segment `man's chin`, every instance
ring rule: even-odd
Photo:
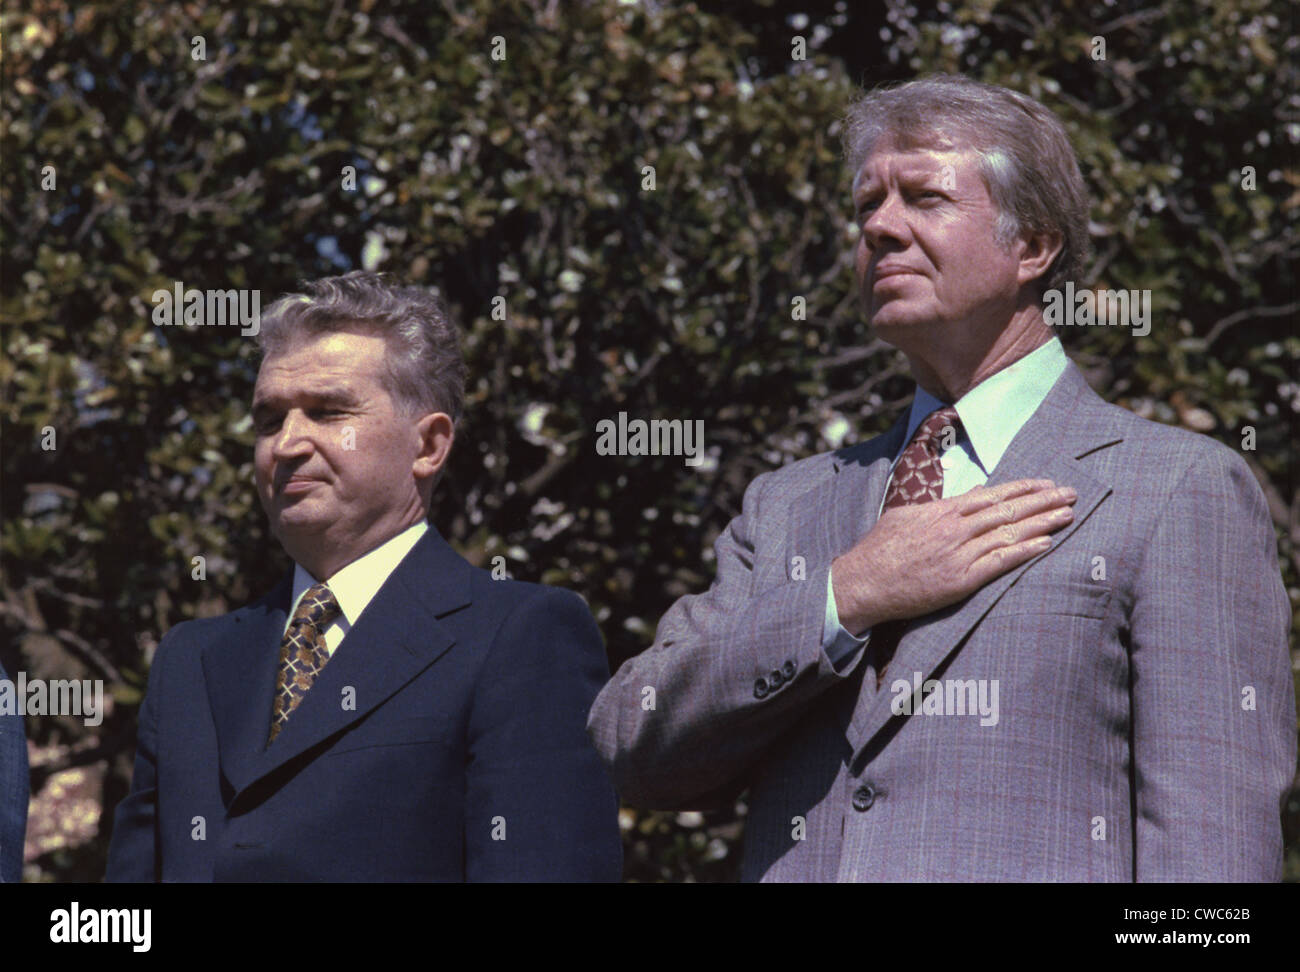
[[[897,346],[922,332],[930,322],[917,315],[909,313],[905,308],[894,308],[886,306],[868,319],[868,328],[879,338],[887,343]]]
[[[271,520],[272,533],[283,542],[287,539],[314,535],[325,531],[333,521],[332,517],[325,515],[320,511],[308,508],[314,504],[297,501],[281,508]]]

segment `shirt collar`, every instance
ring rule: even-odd
[[[1065,369],[1068,360],[1059,339],[1053,336],[1043,345],[986,379],[966,393],[955,405],[964,433],[974,452],[973,458],[989,476],[1015,436],[1036,410]],[[910,442],[921,422],[934,411],[948,405],[917,385],[903,446]]]
[[[422,520],[337,571],[328,581],[328,585],[338,601],[344,617],[349,625],[355,624],[359,616],[395,569],[428,529],[427,521]],[[295,562],[293,586],[293,598],[290,610],[291,617],[304,593],[318,581],[303,567]]]

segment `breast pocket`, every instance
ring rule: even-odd
[[[1032,568],[1014,583],[992,609],[999,616],[1022,615],[1060,615],[1084,618],[1104,618],[1111,599],[1111,590],[1105,581],[1092,581],[1086,575],[1034,572]]]
[[[447,718],[435,716],[413,717],[390,718],[381,721],[367,720],[343,736],[330,750],[331,755],[378,747],[409,746],[425,744],[451,745],[455,730]]]

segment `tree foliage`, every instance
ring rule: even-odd
[[[33,770],[36,796],[70,767],[95,775],[107,812],[126,791],[137,708],[156,639],[180,620],[227,611],[265,592],[289,564],[267,532],[252,489],[250,395],[257,364],[254,341],[234,328],[157,328],[150,317],[155,289],[258,289],[265,304],[300,281],[365,265],[440,289],[463,328],[470,372],[466,416],[431,519],[476,564],[502,556],[513,575],[581,591],[602,623],[613,666],[649,645],[657,618],[677,596],[708,586],[712,543],[758,472],[885,429],[911,393],[902,358],[864,333],[852,293],[849,187],[839,148],[840,117],[859,85],[953,70],[1029,92],[1062,114],[1092,190],[1095,261],[1084,284],[1153,291],[1153,328],[1141,339],[1120,328],[1063,329],[1063,341],[1103,396],[1158,421],[1185,424],[1242,451],[1267,491],[1292,604],[1300,607],[1300,500],[1291,460],[1300,392],[1295,373],[1296,144],[1294,35],[1281,0],[1150,0],[1124,7],[1070,0],[913,0],[850,13],[846,4],[552,2],[336,3],[296,0],[257,5],[34,2],[4,14],[0,245],[3,417],[2,662],[33,677],[105,678],[117,705],[94,731],[71,719],[28,719],[29,736],[54,755]],[[727,814],[674,815],[625,810],[629,877],[647,880],[734,878],[744,805]],[[709,457],[696,469],[676,457],[604,457],[594,449],[596,423],[619,415],[704,421]],[[94,879],[101,875],[111,817],[91,813],[78,834],[42,844],[30,876]],[[1294,799],[1289,875],[1300,876]]]

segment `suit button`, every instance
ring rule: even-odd
[[[788,660],[782,665],[781,672],[785,680],[789,680],[793,678],[796,672],[796,666],[792,660]]]
[[[875,789],[869,785],[863,785],[856,790],[852,797],[852,804],[855,810],[861,812],[865,812],[873,805],[876,795]]]
[[[768,674],[768,679],[774,691],[785,683],[785,678],[780,670],[774,670]]]
[[[770,687],[767,680],[761,676],[754,682],[754,696],[760,700],[766,697],[770,691]]]

